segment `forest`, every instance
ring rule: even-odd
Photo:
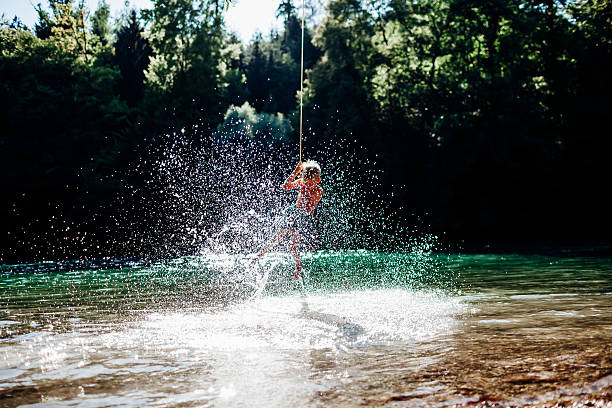
[[[304,42],[304,124],[308,156],[329,140],[350,139],[360,146],[363,160],[375,160],[383,175],[378,186],[381,193],[393,193],[392,207],[403,217],[447,241],[465,245],[509,243],[609,242],[612,224],[609,204],[611,133],[612,2],[608,0],[329,0],[316,23],[306,23]],[[88,256],[146,256],[144,248],[120,245],[126,225],[142,225],[151,221],[123,200],[127,188],[147,181],[134,170],[135,163],[152,162],[161,142],[177,132],[200,145],[234,113],[255,127],[270,129],[284,143],[298,143],[301,34],[301,5],[292,0],[279,0],[277,15],[284,28],[242,42],[225,28],[225,3],[219,0],[154,0],[151,10],[126,9],[119,19],[112,19],[106,2],[93,11],[72,0],[51,0],[37,7],[38,21],[33,28],[4,16],[0,26],[0,163],[2,173],[0,261]],[[122,226],[111,221],[122,212]],[[145,201],[150,188],[139,189]]]

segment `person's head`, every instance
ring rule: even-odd
[[[320,182],[321,169],[318,163],[314,161],[310,160],[302,163],[302,176],[305,181],[312,183],[316,183]]]

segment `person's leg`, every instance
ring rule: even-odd
[[[300,241],[300,235],[294,230],[290,230],[291,237],[289,243],[289,247],[295,262],[296,271],[294,275],[294,280],[298,280],[301,276],[302,270],[302,265],[299,252],[298,245]]]
[[[264,255],[268,252],[275,246],[280,243],[285,236],[288,232],[288,230],[282,229],[281,228],[274,236],[260,251],[256,256],[251,262],[252,264],[256,262]]]

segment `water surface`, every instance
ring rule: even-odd
[[[424,253],[388,254],[359,251],[316,253],[304,259],[306,294],[291,279],[293,272],[290,257],[273,253],[262,261],[259,272],[270,271],[270,280],[262,296],[255,298],[246,271],[247,258],[234,255],[205,255],[158,262],[124,260],[72,261],[2,266],[0,272],[0,406],[199,406],[264,407],[476,405],[483,401],[515,406],[552,405],[559,402],[609,404],[612,397],[612,264],[611,258],[498,255],[444,256]]]

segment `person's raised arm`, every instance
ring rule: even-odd
[[[297,181],[294,181],[297,176],[298,176],[302,169],[302,162],[300,162],[297,166],[296,168],[291,175],[287,178],[282,186],[283,190],[289,190],[297,187],[298,185]]]

